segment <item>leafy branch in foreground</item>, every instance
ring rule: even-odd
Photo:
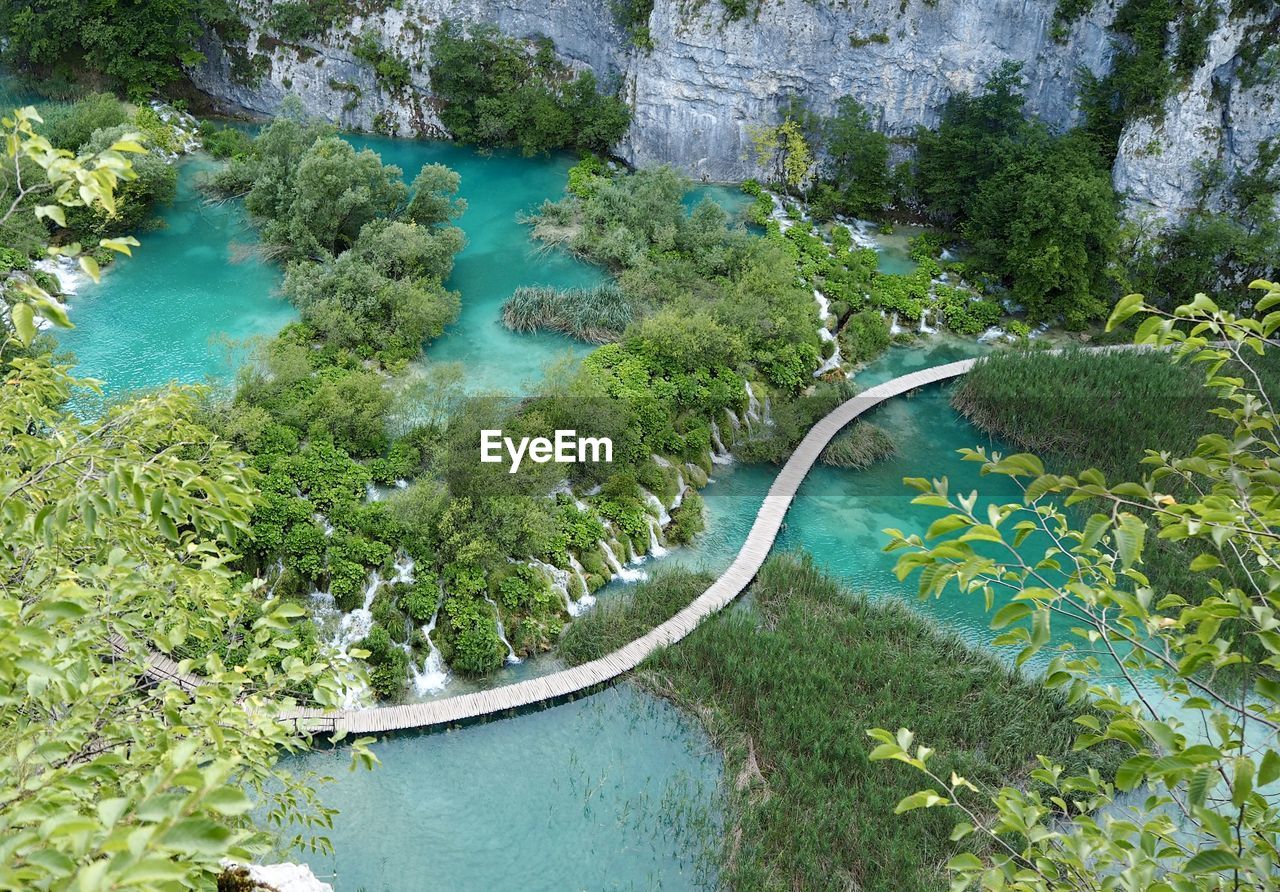
[[[945,778],[931,769],[932,751],[906,729],[868,731],[879,743],[871,758],[903,761],[926,774],[935,786],[901,800],[898,811],[948,806],[962,813],[952,838],[983,834],[995,852],[984,860],[966,852],[948,862],[955,889],[1272,889],[1280,886],[1280,811],[1265,788],[1279,780],[1280,663],[1280,421],[1255,368],[1280,323],[1280,286],[1258,280],[1257,318],[1237,318],[1202,294],[1170,314],[1131,294],[1115,307],[1109,328],[1143,312],[1135,343],[1169,350],[1175,361],[1200,364],[1220,404],[1211,411],[1228,423],[1232,432],[1204,434],[1188,456],[1148,451],[1141,481],[1111,484],[1095,469],[1072,476],[1047,474],[1037,457],[963,450],[966,460],[982,462],[982,473],[1010,477],[1023,491],[1022,501],[979,507],[978,493],[952,494],[946,480],[908,479],[921,493],[914,502],[947,510],[923,536],[888,530],[901,579],[918,572],[921,597],[938,596],[951,583],[995,606],[996,644],[1018,647],[1017,665],[1053,645],[1044,683],[1065,691],[1075,703],[1091,699],[1105,720],[1082,714],[1078,750],[1115,740],[1131,751],[1112,784],[1096,776],[1070,776],[1046,757],[1032,776],[1053,792],[983,788],[953,773]],[[1204,580],[1201,592],[1157,591],[1142,569],[1150,537],[1202,543],[1188,569]],[[1094,510],[1081,529],[1066,509],[1082,503]]]

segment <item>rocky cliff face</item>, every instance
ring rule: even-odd
[[[668,162],[711,182],[738,180],[756,173],[747,153],[746,125],[773,120],[784,96],[799,95],[819,112],[829,112],[840,97],[852,94],[877,117],[883,130],[896,136],[935,122],[950,92],[975,89],[1006,59],[1024,62],[1029,109],[1058,127],[1073,124],[1081,70],[1103,73],[1110,66],[1115,0],[1103,0],[1061,35],[1054,35],[1054,0],[765,0],[757,17],[728,22],[718,1],[656,0],[649,24],[652,49],[633,48],[614,22],[607,2],[584,0],[402,0],[398,8],[375,9],[300,47],[282,44],[263,29],[271,4],[245,1],[241,7],[251,28],[247,47],[227,47],[214,34],[205,39],[206,62],[192,73],[196,85],[214,96],[256,112],[273,113],[288,93],[298,93],[308,108],[345,126],[401,134],[445,135],[435,111],[428,76],[430,31],[444,20],[494,23],[512,37],[550,37],[561,57],[620,84],[634,111],[634,123],[618,151],[633,164]],[[1163,123],[1135,122],[1125,131],[1114,177],[1135,211],[1171,220],[1184,214],[1198,192],[1204,162],[1217,161],[1228,175],[1252,165],[1263,141],[1280,133],[1279,91],[1273,82],[1244,87],[1236,75],[1248,20],[1232,20],[1223,9],[1207,60],[1182,92],[1168,100]],[[409,88],[388,91],[349,50],[353,37],[366,30],[414,67]]]

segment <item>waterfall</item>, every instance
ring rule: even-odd
[[[562,480],[555,488],[551,490],[550,495],[553,500],[556,495],[564,494],[570,498],[579,511],[588,511],[588,505],[584,502],[574,493],[568,480]]]
[[[598,540],[598,545],[603,553],[607,564],[614,577],[626,582],[633,582],[646,579],[647,575],[644,571],[634,568],[624,566],[619,560],[611,545],[603,540]]]
[[[579,605],[584,609],[591,606],[595,603],[595,598],[591,596],[584,569],[574,553],[570,550],[568,557],[572,573],[581,585],[581,595],[578,600]]]
[[[655,512],[661,527],[665,527],[670,521],[670,515],[665,507],[657,496],[642,487],[641,492],[646,503],[650,509]]]
[[[741,422],[736,414],[730,409],[726,407],[725,412],[729,422],[735,432],[740,431],[741,427]]]
[[[828,298],[818,290],[814,288],[813,295],[818,306],[818,312],[821,324],[818,332],[821,340],[835,344],[833,352],[812,375],[816,378],[821,377],[829,372],[840,368],[842,359],[838,342],[835,334],[828,328],[827,323],[832,317]]]
[[[778,222],[780,231],[784,232],[793,225],[793,221],[788,217],[783,203],[780,197],[773,193],[768,193],[774,206],[769,217]]]
[[[872,224],[867,220],[856,219],[852,222],[841,222],[850,234],[852,242],[857,248],[869,248],[879,251],[881,247],[871,232]]]
[[[918,329],[920,334],[935,334],[938,328],[927,325],[926,318],[929,311],[922,309],[920,317]]]
[[[506,636],[504,626],[498,606],[486,593],[483,597],[493,608],[495,612],[495,623],[498,636],[507,649],[508,653],[506,659],[506,663],[511,664],[518,664],[522,662],[515,652],[512,646]]]
[[[899,324],[898,312],[894,312],[891,319],[890,328],[890,333],[891,337],[902,333],[904,330]]]
[[[731,464],[733,460],[722,442],[719,428],[715,421],[711,419],[710,424],[710,431],[713,447],[711,459],[714,464],[719,464],[724,465]]]
[[[661,544],[660,537],[661,528],[657,519],[649,516],[649,548],[648,553],[650,557],[659,558],[667,554],[669,550]]]
[[[683,502],[686,486],[683,474],[678,468],[676,474],[677,492],[669,509],[674,510],[680,507]]]
[[[744,380],[744,386],[748,400],[748,404],[746,412],[746,417],[748,422],[753,423],[760,421],[760,405],[752,389],[750,382]]]
[[[527,563],[547,575],[553,590],[559,593],[565,602],[567,612],[572,618],[580,615],[593,604],[595,599],[587,595],[575,602],[569,590],[569,572],[546,562],[534,559],[530,559]],[[585,578],[583,584],[585,592]]]
[[[440,653],[431,637],[436,625],[440,608],[439,603],[429,622],[420,629],[427,643],[428,653],[421,667],[414,663],[411,656],[410,664],[412,685],[415,693],[420,696],[445,690],[448,684],[449,674]],[[441,603],[443,600],[443,593],[441,589]]]
[[[663,468],[669,468],[672,466],[670,461],[655,453],[651,455],[652,460],[659,466]]]

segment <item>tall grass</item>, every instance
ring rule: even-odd
[[[881,428],[868,422],[856,422],[847,429],[835,437],[821,453],[819,461],[826,465],[843,468],[864,469],[877,462],[896,454],[897,446],[892,436]]]
[[[1023,451],[1039,453],[1053,470],[1066,474],[1097,467],[1111,483],[1140,479],[1147,468],[1141,463],[1148,450],[1165,451],[1179,457],[1191,454],[1200,435],[1231,432],[1227,422],[1209,413],[1221,403],[1213,391],[1203,386],[1203,366],[1174,363],[1165,353],[1132,351],[1048,353],[1041,351],[995,353],[976,365],[953,390],[952,405],[978,426]],[[1194,601],[1208,592],[1206,573],[1189,573],[1188,563],[1209,545],[1198,540],[1173,541],[1150,538],[1144,570],[1160,590],[1177,592]],[[1280,396],[1280,350],[1250,360],[1272,398]],[[1243,370],[1227,365],[1222,375],[1238,375]],[[1088,513],[1095,509],[1084,503],[1079,510]],[[1223,556],[1228,566],[1239,567],[1227,556]]]
[[[1075,710],[1061,696],[1017,675],[898,602],[872,602],[848,592],[801,555],[771,557],[750,590],[750,608],[729,610],[707,621],[685,640],[649,658],[636,676],[641,683],[698,713],[727,753],[729,824],[721,860],[721,882],[734,890],[939,890],[947,887],[941,865],[958,850],[948,839],[955,817],[932,809],[894,815],[896,802],[923,786],[921,776],[899,763],[868,762],[867,728],[908,726],[941,754],[935,767],[995,786],[1024,783],[1038,753],[1081,767],[1086,759],[1108,771],[1116,762],[1116,752],[1071,754]],[[676,611],[701,590],[708,577],[684,571],[636,586],[630,598],[603,605],[570,628],[593,643],[575,659],[590,659],[626,642]]]
[[[714,581],[713,576],[680,568],[664,568],[657,575],[632,589],[622,597],[601,601],[589,612],[575,620],[564,633],[559,644],[560,656],[571,665],[578,665],[601,657],[642,636],[686,606]]]
[[[633,318],[634,311],[630,301],[615,284],[604,284],[591,287],[559,289],[545,286],[520,287],[503,305],[503,321],[508,328],[520,332],[531,332],[541,329],[556,330],[593,343],[603,343],[617,339]]]

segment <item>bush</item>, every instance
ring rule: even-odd
[[[49,104],[40,108],[44,123],[40,130],[54,146],[78,151],[96,131],[109,129],[130,123],[130,116],[124,104],[111,93],[93,93],[71,104]]]
[[[589,612],[578,618],[566,631],[559,644],[559,655],[571,666],[579,665],[602,657],[642,636],[686,606],[715,581],[711,575],[678,568],[665,568],[650,579],[616,598],[601,601]]]
[[[881,355],[891,344],[889,323],[887,319],[874,310],[864,310],[851,317],[839,333],[838,338],[842,353],[847,362],[864,364]]]
[[[221,160],[246,157],[252,149],[252,138],[242,130],[231,126],[218,126],[205,121],[201,126],[200,133],[203,147],[213,158]]]

